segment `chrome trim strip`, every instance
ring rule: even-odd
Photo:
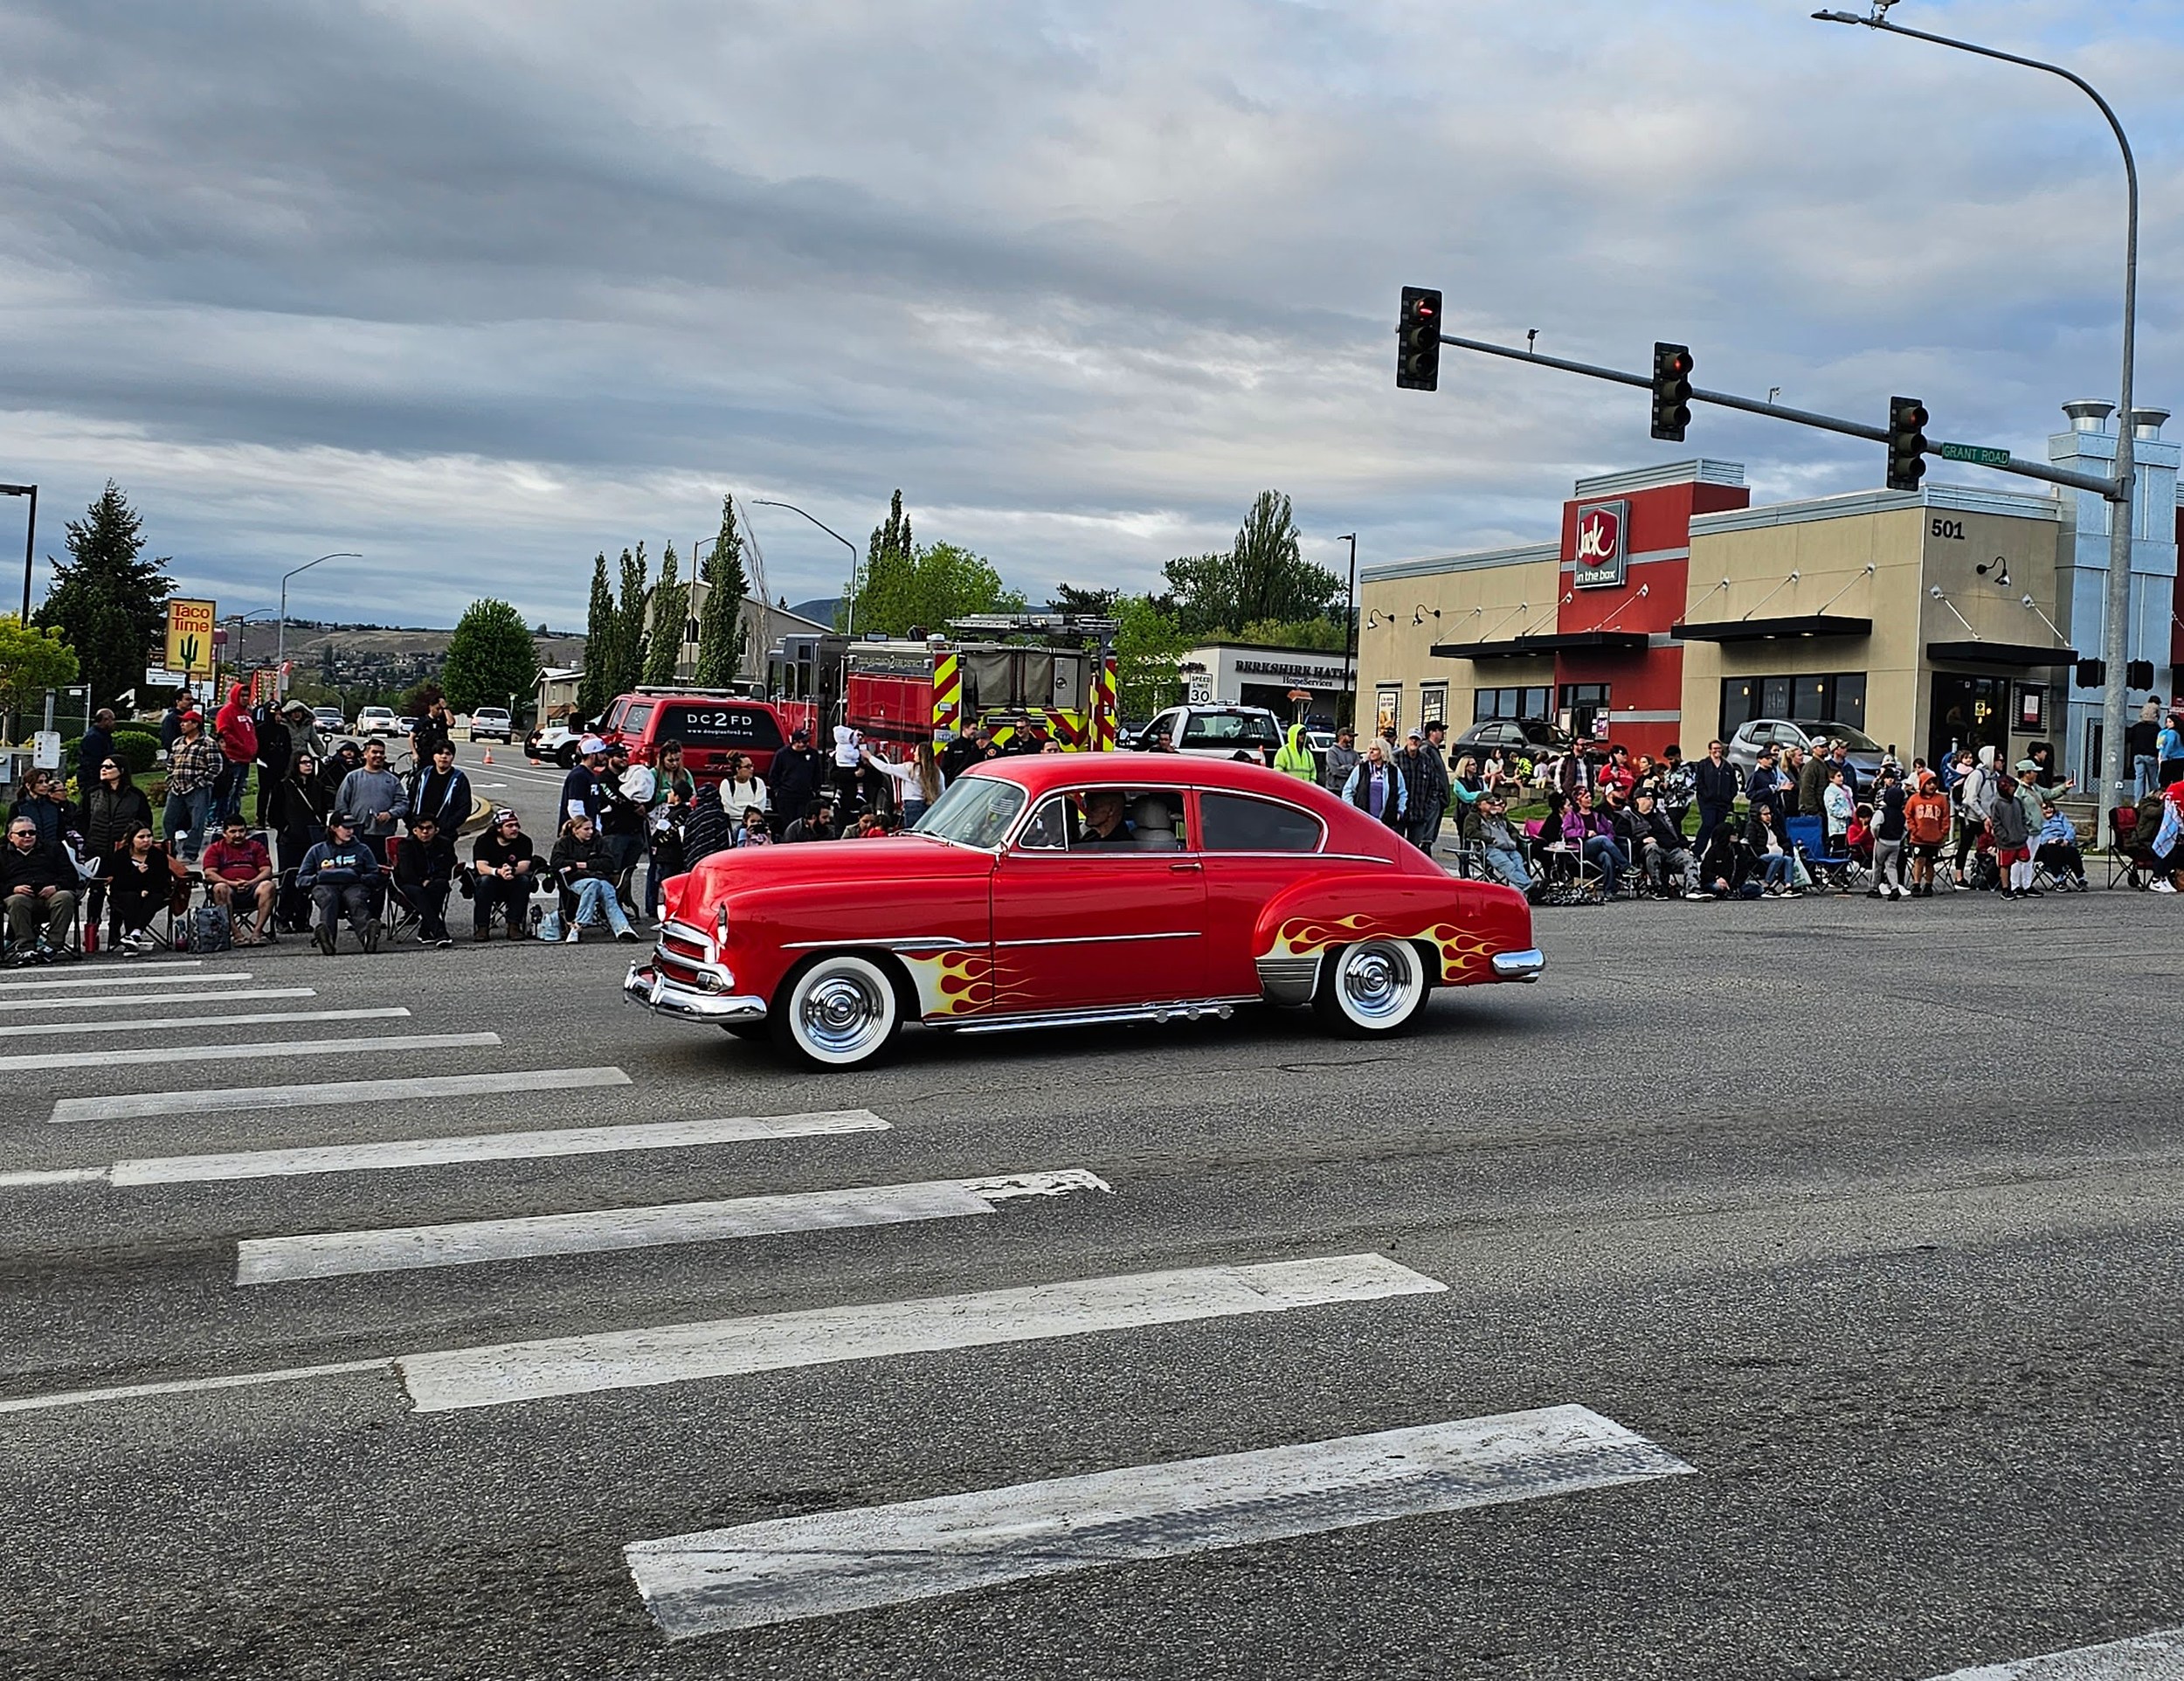
[[[1136,934],[1070,937],[1004,941],[996,941],[997,947],[1006,949],[1097,944],[1160,941],[1202,937],[1202,931],[1193,930]]]
[[[622,993],[627,1001],[653,1012],[677,1019],[714,1025],[764,1020],[768,1013],[767,1000],[757,997],[711,993],[682,986],[649,968],[632,962],[623,983]]]
[[[1507,981],[1532,982],[1538,980],[1545,967],[1545,954],[1535,947],[1523,951],[1497,953],[1491,958],[1491,966],[1497,979]]]
[[[840,937],[790,943],[784,945],[783,950],[837,949],[853,946],[860,946],[901,951],[931,950],[978,950],[977,944],[951,937],[932,936],[929,937],[910,937],[891,939],[855,939]]]
[[[1311,1002],[1323,959],[1317,955],[1305,956],[1264,956],[1254,962],[1268,1001],[1279,1005],[1301,1005]]]
[[[1158,1004],[1107,1007],[1102,1008],[967,1020],[936,1020],[932,1025],[965,1034],[1053,1027],[1167,1021],[1209,1017],[1229,1020],[1236,1007],[1261,1003],[1258,997],[1237,997]]]

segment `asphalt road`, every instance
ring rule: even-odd
[[[0,1673],[12,1677],[1857,1677],[1906,1680],[2184,1625],[2184,1159],[2175,903],[2099,891],[2081,898],[1643,905],[1542,913],[1543,984],[1438,997],[1413,1036],[1359,1048],[1286,1013],[1192,1027],[957,1039],[912,1031],[890,1066],[855,1077],[791,1072],[762,1047],[656,1020],[616,1000],[626,947],[471,947],[324,959],[297,941],[184,966],[110,961],[0,980],[111,979],[107,988],[1,987],[0,1143],[1,1404],[147,1385],[175,1389],[0,1409]],[[1059,1543],[1067,1573],[671,1641],[636,1588],[623,1548],[643,1539],[1551,1408],[1589,1408],[1690,1471],[1342,1525],[1294,1493]],[[565,1391],[436,1409],[423,1354],[670,1326],[1126,1276],[1372,1254],[1419,1277],[1418,1292],[1225,1314],[1211,1285],[1168,1318],[894,1352],[845,1318],[791,1322],[771,1366],[617,1387],[658,1345],[583,1365]],[[326,1263],[272,1240],[709,1201],[1076,1172],[1109,1186],[1000,1199],[977,1213],[453,1263],[388,1239],[332,1255],[357,1271],[239,1282],[246,1269]],[[235,1164],[114,1170],[144,1159],[727,1118],[782,1117],[781,1137],[237,1179]],[[543,1071],[543,1089],[271,1106],[246,1096],[157,1099],[117,1118],[53,1119],[99,1097]],[[142,1048],[266,1044],[305,1053],[167,1063],[116,1060]],[[1222,1524],[1288,1512],[1301,1532],[1205,1551]],[[514,766],[501,780],[542,823],[556,777]],[[328,1051],[334,1039],[465,1034],[498,1041]],[[977,1311],[957,1307],[933,1340],[964,1339]],[[206,1380],[349,1367],[218,1388]],[[291,996],[149,1002],[203,991]],[[856,1131],[796,1131],[835,1110]]]

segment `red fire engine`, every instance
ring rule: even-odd
[[[1116,691],[1113,619],[1077,614],[988,614],[953,621],[949,637],[849,643],[843,654],[844,722],[869,737],[908,744],[949,740],[982,724],[1002,744],[1023,729],[1039,730],[1069,750],[1109,751],[1116,744]]]

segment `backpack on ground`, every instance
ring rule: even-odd
[[[1973,854],[1970,873],[1970,884],[1975,890],[1993,890],[2000,887],[2000,874],[1998,863],[1993,852],[1982,850]]]
[[[227,951],[232,948],[232,926],[228,908],[218,904],[208,903],[197,906],[191,918],[190,949],[197,952],[213,953]]]

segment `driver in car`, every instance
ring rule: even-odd
[[[1108,845],[1130,846],[1135,836],[1124,819],[1125,801],[1120,791],[1104,790],[1088,792],[1084,798],[1084,826],[1076,844],[1088,847]]]

